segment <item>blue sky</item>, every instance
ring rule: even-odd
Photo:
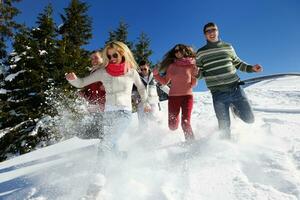
[[[108,37],[108,31],[116,29],[120,20],[124,20],[129,26],[129,40],[136,41],[141,32],[145,32],[151,39],[151,49],[155,52],[150,59],[154,62],[160,60],[165,53],[177,43],[183,43],[191,45],[196,49],[202,46],[206,43],[202,31],[203,25],[211,21],[218,24],[221,39],[232,44],[241,59],[250,64],[261,64],[264,68],[264,72],[257,74],[248,74],[241,72],[239,74],[242,79],[251,78],[262,75],[286,72],[300,72],[300,0],[249,0],[245,1],[233,0],[222,1],[220,0],[211,1],[193,0],[188,1],[176,0],[169,1],[159,0],[153,0],[149,1],[143,0],[88,0],[86,2],[90,5],[89,14],[93,20],[93,38],[85,48],[90,50],[97,49],[103,46]],[[19,22],[23,22],[29,26],[34,26],[37,16],[49,2],[54,6],[54,18],[57,24],[62,23],[59,15],[70,2],[66,0],[24,0],[15,5],[23,12],[15,19]],[[207,90],[204,81],[200,81],[196,90]]]

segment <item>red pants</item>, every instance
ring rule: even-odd
[[[182,113],[181,120],[181,125],[186,139],[193,139],[194,137],[192,129],[190,122],[193,104],[193,96],[191,95],[188,95],[184,96],[169,96],[168,103],[168,121],[169,129],[171,130],[175,130],[178,128],[179,122],[179,118],[180,108],[181,110],[181,115]]]

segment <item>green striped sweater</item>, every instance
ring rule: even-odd
[[[237,74],[237,69],[246,72],[252,72],[252,66],[246,63],[239,59],[235,52],[233,47],[229,44],[222,41],[219,41],[214,43],[209,42],[204,46],[197,51],[196,63],[200,71],[199,75],[199,79],[204,77],[207,87],[212,91],[222,91],[227,89],[231,87],[236,84],[240,79]]]

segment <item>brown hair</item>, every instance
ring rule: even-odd
[[[166,72],[166,71],[170,64],[174,63],[174,62],[176,58],[175,53],[175,49],[178,48],[180,49],[183,55],[183,57],[190,57],[195,58],[196,56],[196,55],[192,47],[184,44],[176,44],[174,47],[165,54],[162,61],[159,65],[159,71],[163,73]]]

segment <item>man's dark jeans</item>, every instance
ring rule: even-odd
[[[242,88],[238,85],[237,85],[225,91],[216,91],[212,92],[213,103],[216,116],[218,120],[219,128],[220,130],[224,131],[224,136],[229,138],[231,133],[230,128],[230,120],[229,107],[233,105],[237,115],[237,116],[245,122],[248,123],[253,123],[254,121],[254,116],[250,105],[245,93],[244,92]]]

